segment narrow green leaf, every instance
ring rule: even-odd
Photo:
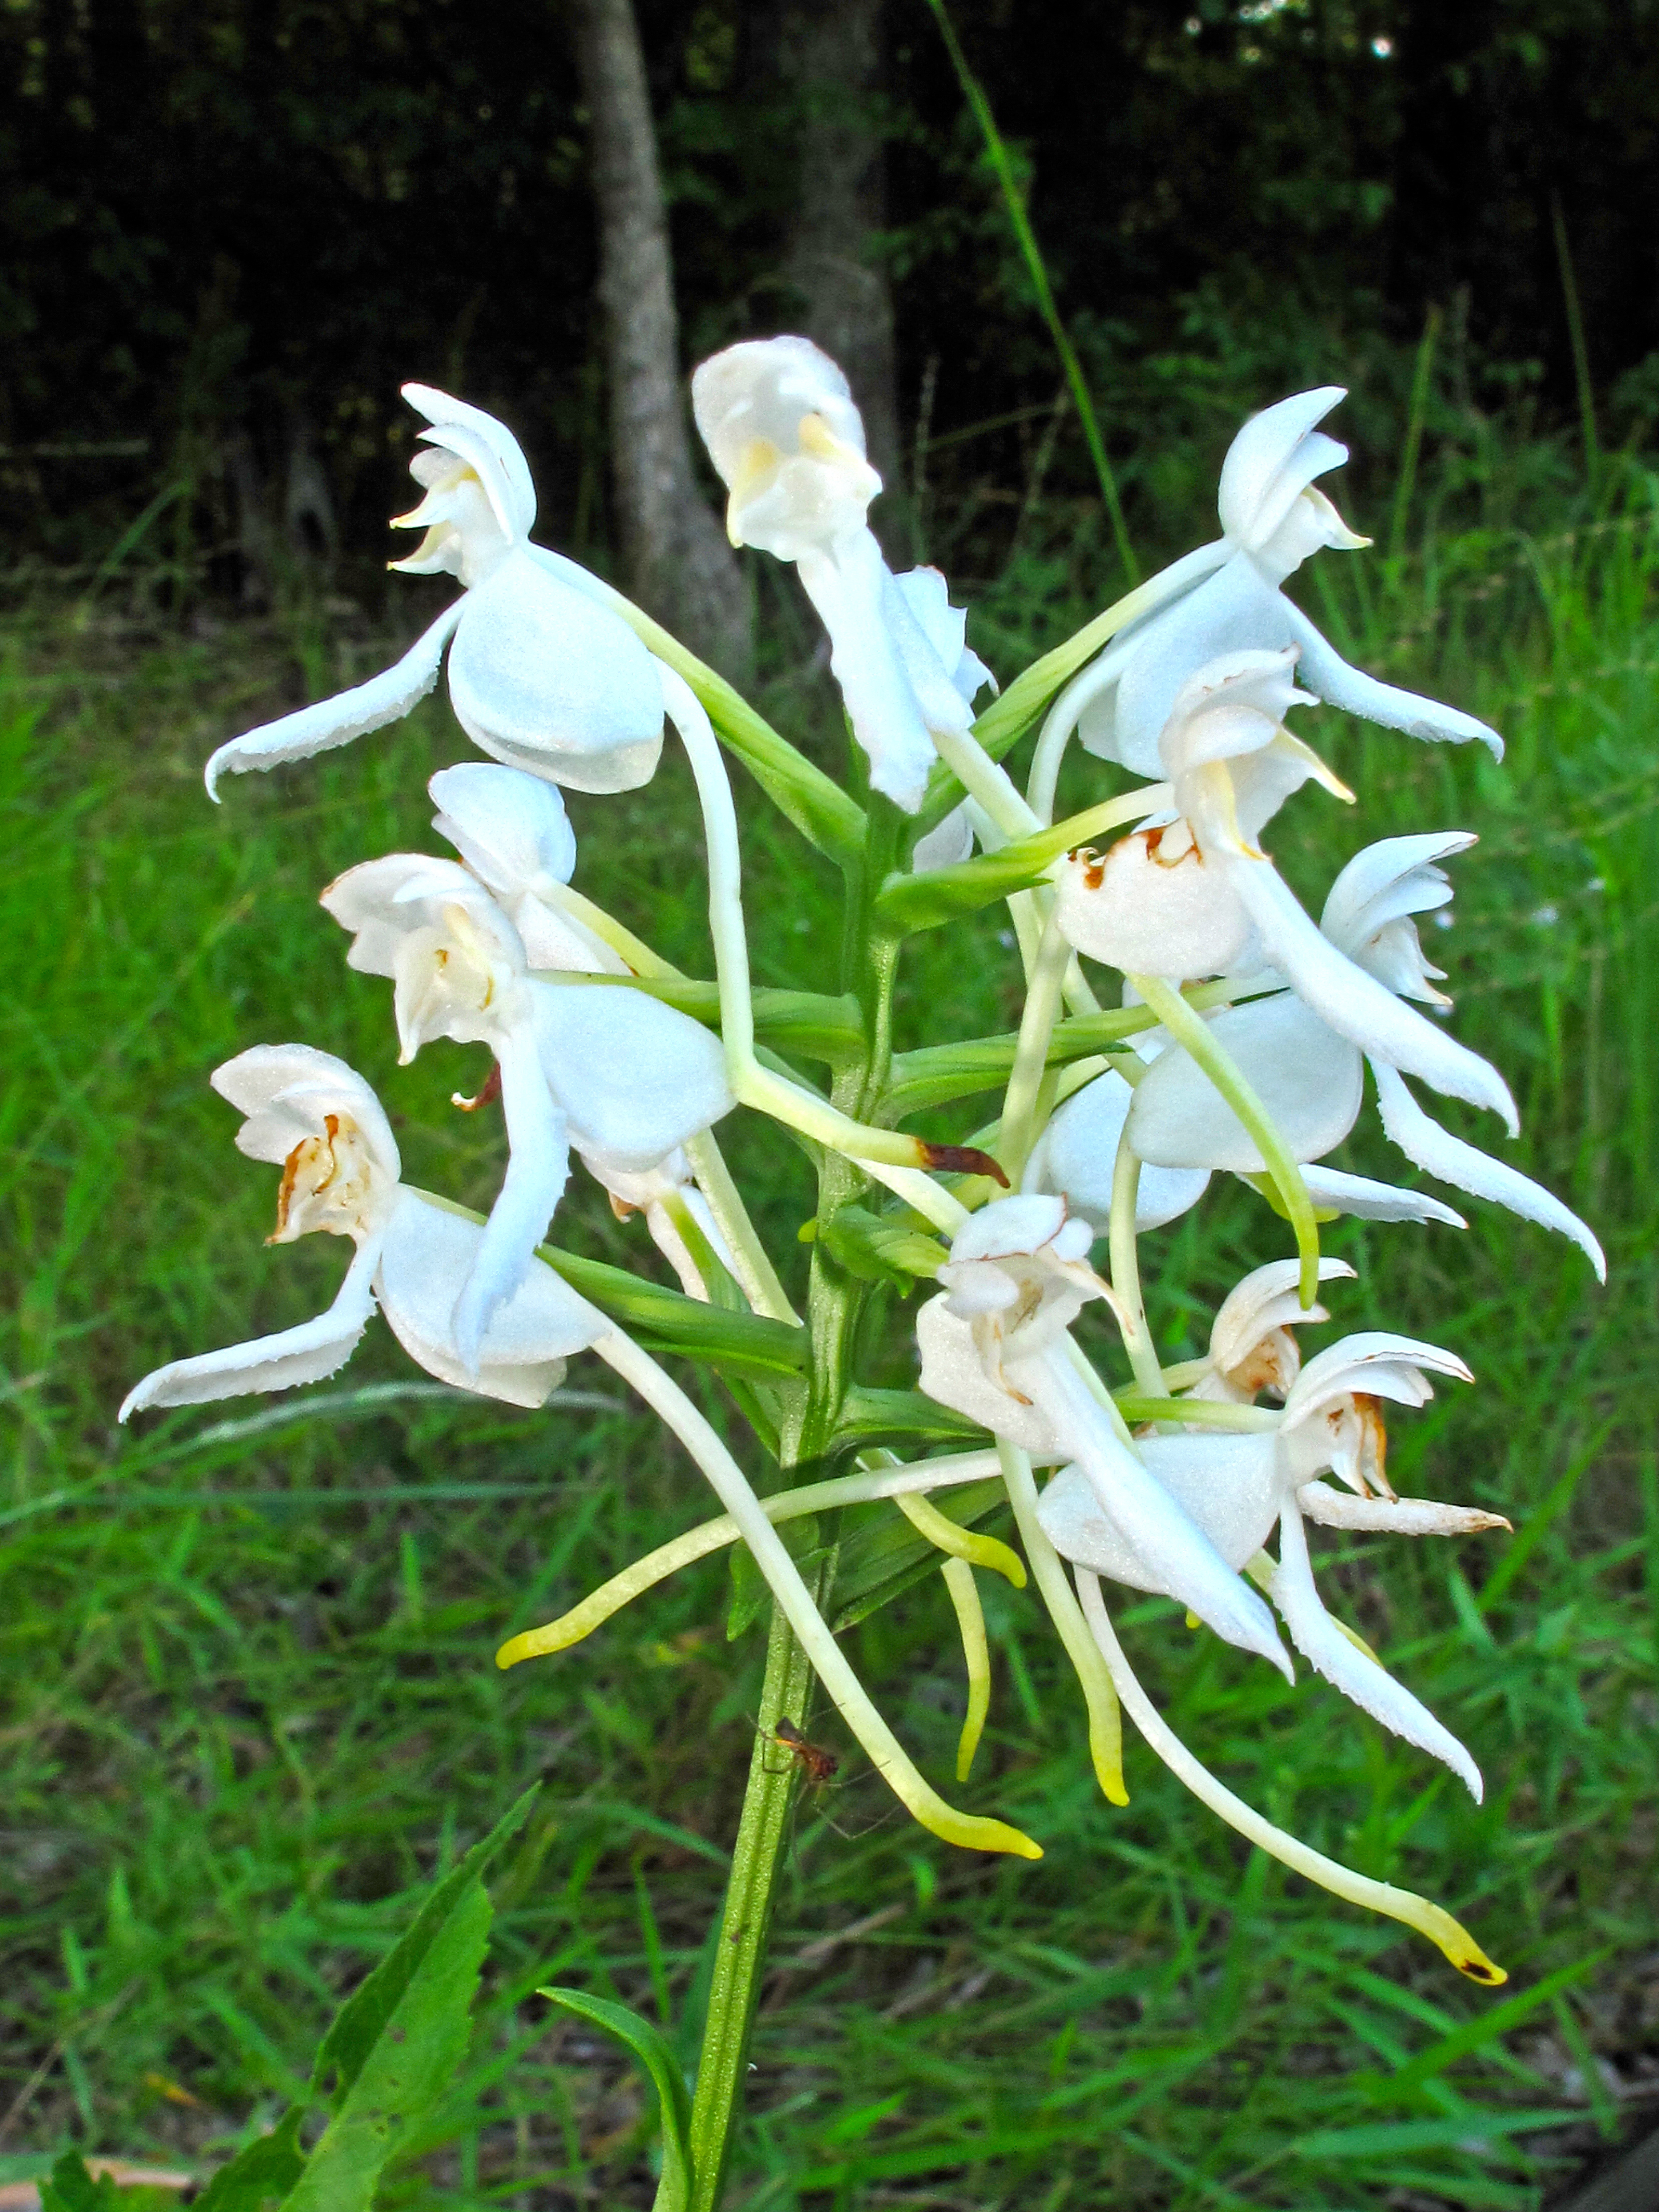
[[[270,2134],[257,2138],[215,2174],[204,2191],[191,2201],[191,2212],[258,2212],[270,2200],[287,2197],[303,2172],[306,2159],[297,2139],[304,2115],[302,2106],[291,2109]]]
[[[921,1048],[896,1055],[884,1103],[886,1112],[896,1121],[926,1108],[1003,1086],[1014,1063],[1018,1041],[1016,1031],[944,1045]],[[1100,1054],[1156,1025],[1156,1018],[1143,1007],[1133,1006],[1070,1018],[1057,1024],[1049,1044],[1046,1064],[1055,1067]]]
[[[327,2074],[333,2069],[337,2078],[331,2096],[337,2111],[355,2084],[420,1971],[422,1964],[471,1884],[478,1881],[501,1847],[520,1827],[541,1785],[526,1790],[484,1838],[473,1847],[429,1895],[410,1929],[341,2008],[319,2050],[313,2068],[313,2091],[322,2094]]]
[[[657,2092],[663,2140],[663,2172],[655,2203],[655,2212],[683,2212],[690,2202],[691,2185],[690,2149],[690,2101],[685,2082],[669,2045],[656,2027],[625,2006],[567,1987],[540,1988],[537,1994],[602,2028],[624,2044],[645,2068]]]
[[[1447,2069],[1454,2062],[1508,2033],[1559,1992],[1583,1978],[1611,1954],[1605,1948],[1555,1971],[1529,1989],[1493,2004],[1462,2024],[1389,2075],[1366,2077],[1363,2085],[1372,2094],[1390,2101]]]
[[[985,1432],[964,1418],[917,1391],[874,1389],[855,1384],[845,1394],[833,1441],[838,1449],[904,1442],[960,1442],[963,1437],[986,1442]]]
[[[1494,2112],[1469,2109],[1447,2117],[1314,2130],[1297,2138],[1291,2148],[1298,2157],[1336,2160],[1384,2158],[1392,2153],[1437,2148],[1454,2148],[1462,2143],[1583,2122],[1583,2107],[1577,2110],[1543,2109]]]
[[[77,2154],[67,2151],[54,2163],[49,2178],[41,2185],[40,2192],[41,2212],[117,2212],[118,2199],[114,2181],[106,2174],[94,2179]]]
[[[602,1262],[582,1258],[551,1245],[540,1247],[540,1256],[586,1298],[628,1328],[648,1350],[681,1355],[760,1380],[793,1377],[804,1368],[807,1355],[806,1332],[763,1316],[720,1310]]]

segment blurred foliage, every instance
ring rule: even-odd
[[[520,427],[538,470],[547,535],[602,554],[606,539],[585,122],[560,11],[514,0],[483,11],[438,0],[9,0],[0,21],[0,440],[13,529],[59,562],[101,550],[154,492],[197,516],[188,554],[211,584],[235,583],[227,444],[240,437],[278,485],[295,449],[319,453],[349,545],[369,549],[398,493],[397,384],[410,374],[465,389]],[[1659,420],[1659,270],[1650,212],[1659,192],[1659,9],[1641,0],[1160,0],[1045,9],[1039,38],[1012,0],[961,0],[956,21],[1027,176],[1037,229],[1091,375],[1139,530],[1156,533],[1163,484],[1134,460],[1144,438],[1213,428],[1296,382],[1350,381],[1395,443],[1417,337],[1433,304],[1464,404],[1569,415],[1575,387],[1555,209],[1583,309],[1589,369],[1620,430]],[[1087,483],[1075,425],[1047,422],[1059,380],[975,131],[921,0],[889,0],[889,97],[870,120],[887,141],[890,228],[872,243],[896,288],[902,413],[933,486],[981,487],[980,527],[1046,437],[1055,484]],[[799,118],[774,66],[775,0],[640,0],[665,155],[688,351],[790,322],[794,305],[781,278]],[[140,453],[39,452],[144,440]]]

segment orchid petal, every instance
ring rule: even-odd
[[[1363,1100],[1362,1055],[1292,994],[1280,995],[1224,1009],[1210,1018],[1209,1027],[1257,1094],[1295,1160],[1316,1158],[1334,1148],[1351,1129]],[[1267,1167],[1255,1140],[1203,1071],[1183,1052],[1164,1051],[1135,1089],[1127,1119],[1130,1144],[1145,1162],[1171,1169],[1227,1169],[1237,1173],[1263,1173]]]
[[[642,643],[620,617],[571,587],[520,550],[512,554],[466,594],[450,660],[449,692],[458,718],[476,744],[507,764],[580,790],[611,793],[648,781],[661,753],[663,708],[656,665]]]
[[[294,1328],[210,1353],[167,1364],[144,1377],[130,1391],[117,1416],[125,1424],[133,1413],[154,1407],[172,1407],[211,1401],[234,1395],[277,1391],[323,1379],[337,1371],[350,1357],[375,1309],[371,1283],[379,1255],[379,1239],[368,1239],[359,1248],[332,1303],[324,1314]]]
[[[1300,1515],[1293,1504],[1287,1504],[1280,1521],[1280,1557],[1268,1585],[1294,1644],[1318,1673],[1395,1734],[1443,1761],[1464,1782],[1478,1804],[1483,1798],[1483,1784],[1478,1767],[1463,1745],[1407,1690],[1341,1633],[1318,1599]]]
[[[445,646],[468,605],[465,594],[440,615],[393,666],[361,685],[305,708],[231,740],[213,752],[204,772],[209,796],[217,801],[217,784],[222,775],[268,769],[349,744],[359,736],[404,718],[435,684]]]
[[[497,1310],[522,1284],[568,1178],[568,1143],[564,1115],[548,1089],[532,1033],[515,1026],[503,1029],[496,1040],[502,1104],[510,1146],[506,1175],[453,1310],[453,1334],[458,1356],[470,1375],[478,1372],[483,1334]]]
[[[1393,1222],[1434,1223],[1464,1229],[1468,1223],[1455,1210],[1425,1193],[1392,1186],[1321,1166],[1304,1164],[1302,1176],[1314,1206],[1331,1209],[1356,1218]]]
[[[1349,1530],[1410,1535],[1466,1535],[1513,1526],[1504,1516],[1477,1509],[1416,1498],[1360,1498],[1316,1480],[1304,1484],[1296,1493],[1304,1516],[1321,1524]]]
[[[1050,1120],[1033,1151],[1022,1179],[1022,1192],[1054,1191],[1063,1198],[1070,1213],[1085,1219],[1098,1236],[1107,1233],[1117,1148],[1133,1094],[1123,1077],[1109,1069],[1069,1098]],[[1135,1221],[1137,1234],[1158,1228],[1184,1214],[1200,1200],[1210,1179],[1208,1169],[1172,1169],[1144,1166],[1137,1188]]]
[[[1310,920],[1271,863],[1249,856],[1229,856],[1228,874],[1252,918],[1267,959],[1286,975],[1297,995],[1334,1030],[1389,1064],[1420,1076],[1438,1090],[1500,1114],[1514,1133],[1520,1123],[1508,1086],[1495,1069],[1404,1002],[1332,945]]]
[[[1601,1281],[1606,1281],[1606,1261],[1602,1248],[1591,1230],[1551,1193],[1522,1174],[1447,1132],[1423,1110],[1395,1067],[1374,1060],[1371,1069],[1377,1085],[1379,1111],[1385,1133],[1414,1164],[1437,1177],[1567,1237],[1587,1254]]]
[[[924,1394],[1042,1462],[1049,1464],[1067,1455],[1046,1417],[1036,1407],[996,1384],[988,1374],[969,1322],[951,1310],[949,1296],[939,1295],[922,1306],[916,1317],[916,1336],[921,1356],[920,1387]]]
[[[459,850],[465,864],[497,896],[512,896],[548,883],[568,885],[574,871],[577,845],[557,786],[514,768],[487,762],[467,762],[440,771],[428,781],[428,791],[438,807],[433,827]]]
[[[525,1407],[540,1407],[562,1380],[568,1357],[590,1346],[610,1324],[538,1259],[532,1259],[517,1288],[498,1306],[479,1340],[476,1365],[463,1359],[453,1330],[455,1286],[474,1271],[485,1232],[480,1225],[407,1190],[401,1193],[386,1231],[377,1284],[383,1315],[406,1351],[426,1371],[457,1387]]]
[[[1255,1555],[1278,1518],[1281,1493],[1272,1434],[1206,1433],[1142,1437],[1137,1447],[1149,1472],[1214,1547],[1228,1567],[1236,1571]],[[1082,1468],[1064,1468],[1042,1492],[1038,1516],[1057,1551],[1072,1561],[1128,1586],[1185,1600],[1187,1594],[1155,1573],[1104,1507]]]
[[[1271,538],[1307,484],[1346,459],[1346,449],[1328,437],[1315,434],[1316,426],[1346,395],[1346,387],[1327,386],[1293,395],[1251,416],[1235,435],[1224,461],[1219,481],[1218,505],[1224,533],[1235,544],[1249,550]]]
[[[500,521],[510,538],[522,540],[534,524],[537,505],[533,479],[519,442],[498,419],[435,388],[409,381],[401,387],[402,397],[433,426],[421,437],[465,459],[477,472]]]
[[[614,985],[563,985],[539,979],[531,982],[538,1044],[545,1079],[568,1119],[572,1139],[581,1151],[602,1153],[619,1167],[635,1171],[648,1168],[729,1112],[733,1104],[720,1039],[690,1017],[641,992]]]
[[[830,665],[855,735],[869,762],[872,784],[908,814],[918,811],[937,752],[888,620],[884,601],[888,574],[877,541],[866,527],[829,547],[805,546],[798,556],[798,574],[830,637]],[[952,715],[945,726],[957,727],[963,716]]]
[[[293,1044],[250,1048],[212,1073],[212,1086],[246,1118],[235,1139],[238,1149],[249,1158],[275,1164],[283,1164],[302,1139],[323,1134],[328,1113],[346,1112],[354,1121],[389,1182],[396,1182],[401,1172],[399,1152],[381,1105],[370,1086],[349,1065],[334,1055],[306,1046]]]
[[[1299,673],[1303,683],[1317,698],[1340,710],[1424,741],[1460,743],[1479,740],[1488,747],[1496,760],[1504,757],[1504,741],[1498,733],[1470,714],[1379,681],[1346,663],[1308,617],[1288,600],[1285,600],[1292,641],[1301,647]]]

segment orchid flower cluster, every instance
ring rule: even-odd
[[[212,1079],[243,1119],[238,1145],[281,1170],[275,1243],[321,1230],[355,1247],[333,1304],[302,1326],[158,1368],[125,1401],[131,1413],[318,1382],[346,1362],[377,1309],[419,1365],[458,1389],[535,1408],[584,1351],[617,1370],[686,1445],[722,1510],[497,1655],[502,1667],[568,1648],[681,1565],[741,1542],[850,1733],[914,1818],[956,1845],[1037,1857],[1040,1847],[1007,1821],[957,1808],[923,1775],[853,1670],[835,1629],[857,1613],[829,1535],[850,1508],[880,1520],[891,1589],[926,1559],[940,1565],[961,1626],[968,1694],[956,1779],[967,1783],[991,1695],[979,1574],[1032,1582],[1078,1678],[1100,1787],[1124,1804],[1120,1712],[1220,1818],[1316,1884],[1419,1929],[1477,1980],[1503,1973],[1437,1905],[1337,1864],[1245,1806],[1174,1735],[1137,1678],[1111,1620],[1107,1589],[1154,1594],[1294,1682],[1292,1650],[1357,1706],[1480,1796],[1475,1759],[1320,1596],[1307,1528],[1457,1537],[1509,1524],[1477,1508],[1397,1496],[1387,1476],[1385,1406],[1420,1407],[1436,1378],[1472,1379],[1455,1352],[1369,1329],[1301,1350],[1354,1271],[1319,1252],[1318,1224],[1341,1213],[1440,1234],[1465,1225],[1444,1198],[1327,1165],[1364,1110],[1367,1062],[1384,1135],[1428,1177],[1575,1240],[1602,1273],[1595,1237],[1549,1192],[1435,1121],[1413,1085],[1518,1122],[1504,1078],[1454,1036],[1417,924],[1452,897],[1444,864],[1474,841],[1456,829],[1373,842],[1338,872],[1316,921],[1278,873],[1262,836],[1304,784],[1339,802],[1352,797],[1289,720],[1322,703],[1421,741],[1502,744],[1477,720],[1350,667],[1283,590],[1320,550],[1363,547],[1317,483],[1346,453],[1317,426],[1344,394],[1325,387],[1273,404],[1238,431],[1219,480],[1220,536],[1139,587],[996,696],[937,570],[893,574],[866,519],[879,485],[845,377],[804,337],[733,345],[693,379],[696,421],[727,490],[730,537],[793,566],[823,625],[853,741],[845,784],[827,776],[684,647],[592,574],[531,540],[536,494],[521,449],[500,422],[433,388],[405,386],[422,429],[410,574],[454,575],[460,594],[385,674],[222,746],[206,781],[300,761],[400,719],[447,672],[455,720],[484,756],[433,776],[434,832],[452,851],[368,859],[322,891],[355,969],[389,979],[401,1061],[441,1043],[485,1046],[495,1066],[471,1109],[500,1097],[509,1159],[488,1218],[405,1183],[390,1120],[362,1074],[307,1044],[253,1045]],[[655,771],[668,724],[689,755],[706,833],[714,979],[688,977],[581,892],[561,787],[599,795],[641,787]],[[728,753],[847,881],[846,951],[836,994],[752,988]],[[1252,1185],[1291,1250],[1246,1274],[1216,1311],[1202,1358],[1163,1364],[1146,1314],[1139,1242],[1195,1207],[1218,1175]],[[895,1047],[892,988],[905,939],[1006,900],[1025,976],[1017,1034]],[[744,1109],[804,1139],[819,1177],[804,1316],[758,1236],[714,1132]],[[548,1241],[574,1154],[624,1220],[637,1214],[679,1286],[574,1258]],[[710,1363],[775,1463],[817,1479],[761,1489],[656,1355]],[[887,1298],[874,1309],[915,1338],[919,1389],[880,1389],[855,1370],[871,1299],[933,1283],[916,1314]],[[997,1113],[963,1145],[931,1144],[899,1126],[920,1110],[1000,1091]],[[1053,821],[1060,763],[1073,738],[1100,766],[1101,792],[1085,812]],[[1099,1305],[1125,1376],[1085,1353],[1076,1325]],[[780,1531],[808,1515],[819,1533],[809,1570]],[[1034,732],[1023,792],[1000,763]],[[1021,1552],[976,1526],[1008,1509]]]

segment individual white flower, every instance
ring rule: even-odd
[[[1227,1639],[1288,1667],[1266,1607],[1224,1560],[1188,1513],[1154,1480],[1085,1380],[1066,1331],[1085,1303],[1112,1293],[1085,1263],[1092,1233],[1085,1221],[1068,1219],[1062,1200],[1023,1194],[994,1201],[971,1217],[954,1238],[949,1263],[939,1273],[944,1292],[924,1305],[917,1317],[922,1391],[1036,1457],[1074,1462],[1124,1544],[1137,1556],[1156,1560],[1164,1583],[1179,1587],[1187,1605]]]
[[[137,1410],[203,1402],[237,1395],[284,1389],[331,1376],[350,1356],[377,1304],[411,1358],[442,1381],[519,1406],[539,1407],[562,1379],[567,1358],[595,1341],[611,1325],[539,1260],[532,1260],[514,1292],[494,1313],[472,1357],[464,1357],[450,1324],[456,1293],[475,1262],[484,1232],[478,1224],[402,1185],[399,1152],[377,1097],[358,1074],[333,1055],[300,1045],[252,1048],[215,1071],[213,1085],[246,1117],[235,1141],[246,1155],[283,1166],[274,1243],[289,1243],[313,1231],[350,1237],[357,1249],[337,1295],[324,1315],[293,1328],[157,1369],[134,1387],[118,1413],[123,1423]]]
[[[465,731],[483,750],[540,777],[597,793],[631,789],[651,778],[661,750],[664,704],[656,662],[623,618],[556,572],[528,541],[537,502],[528,466],[514,436],[495,418],[430,387],[409,383],[403,395],[429,422],[410,470],[426,495],[393,526],[425,528],[416,552],[392,566],[415,574],[453,574],[465,588],[393,667],[364,684],[246,733],[217,750],[207,764],[206,782],[215,797],[219,776],[310,757],[405,716],[434,684],[447,642],[450,701]]]
[[[1346,448],[1314,427],[1346,395],[1341,387],[1322,387],[1286,398],[1244,423],[1222,466],[1218,504],[1224,538],[1213,549],[1214,565],[1180,593],[1122,631],[1099,658],[1079,673],[1058,706],[1090,750],[1148,777],[1158,776],[1158,740],[1178,694],[1200,667],[1224,653],[1294,647],[1302,682],[1316,698],[1355,715],[1419,738],[1462,742],[1478,738],[1502,756],[1498,734],[1468,714],[1382,683],[1348,665],[1279,587],[1310,555],[1323,547],[1356,550],[1370,543],[1350,531],[1314,480],[1346,460]]]
[[[1531,1179],[1445,1131],[1419,1107],[1401,1072],[1425,1073],[1426,1058],[1405,1059],[1384,1024],[1354,1020],[1358,994],[1343,1000],[1335,983],[1323,983],[1310,1004],[1304,980],[1320,963],[1303,962],[1289,975],[1294,988],[1223,1009],[1207,1018],[1212,1033],[1263,1099],[1292,1157],[1304,1162],[1321,1159],[1348,1134],[1363,1103],[1363,1063],[1370,1061],[1384,1133],[1424,1171],[1574,1240],[1605,1280],[1605,1260],[1594,1232],[1555,1197]],[[1380,841],[1354,856],[1331,886],[1318,933],[1341,975],[1359,979],[1367,993],[1404,994],[1443,1007],[1450,1004],[1431,981],[1442,975],[1424,958],[1413,915],[1444,906],[1452,891],[1438,862],[1474,842],[1468,832],[1440,832]],[[1258,1174],[1265,1164],[1254,1140],[1203,1073],[1182,1054],[1164,1054],[1138,1087],[1128,1116],[1129,1141],[1139,1157],[1167,1168],[1210,1167]],[[1346,1193],[1361,1181],[1316,1168],[1305,1175],[1313,1200],[1376,1214],[1364,1188],[1397,1202],[1419,1208],[1415,1218],[1459,1218],[1432,1200],[1381,1186],[1363,1186],[1358,1202]],[[1469,1097],[1470,1090],[1441,1080],[1437,1086]]]
[[[945,579],[931,568],[894,577],[866,520],[882,480],[866,459],[864,426],[842,371],[804,337],[781,337],[736,344],[700,364],[691,381],[696,424],[728,491],[727,528],[733,544],[751,544],[794,565],[830,635],[832,666],[857,738],[869,759],[872,785],[910,813],[918,810],[936,754],[932,732],[964,733],[972,726],[972,700],[989,673],[965,646],[965,615],[950,606]]]
[[[1179,694],[1162,737],[1162,765],[1174,791],[1174,817],[1126,836],[1102,857],[1085,849],[1068,855],[1057,875],[1056,921],[1078,951],[1124,969],[1175,980],[1272,967],[1282,971],[1311,1018],[1390,1065],[1419,1075],[1440,1090],[1500,1113],[1513,1130],[1519,1125],[1507,1087],[1495,1069],[1407,1005],[1364,967],[1355,963],[1311,921],[1256,841],[1281,801],[1311,776],[1351,798],[1309,749],[1281,727],[1285,712],[1302,697],[1292,684],[1295,648],[1272,653],[1237,652],[1203,668]],[[1358,1060],[1346,1096],[1328,1095],[1322,1102],[1332,1120],[1358,1109]],[[1137,1152],[1159,1164],[1188,1164],[1145,1152],[1132,1132]]]
[[[731,1109],[720,1040],[678,1011],[621,985],[562,983],[531,975],[517,929],[488,890],[460,864],[421,855],[395,854],[349,869],[322,894],[322,905],[354,935],[348,963],[362,972],[391,976],[403,1060],[410,1060],[423,1043],[440,1037],[487,1043],[495,1055],[510,1149],[507,1172],[473,1265],[455,1303],[453,1334],[465,1355],[478,1344],[493,1312],[516,1288],[564,1190],[573,1144],[600,1174],[646,1172]]]
[[[1313,1580],[1303,1515],[1346,1526],[1417,1533],[1462,1534],[1508,1524],[1500,1516],[1426,1500],[1395,1500],[1384,1473],[1385,1438],[1378,1399],[1419,1406],[1433,1395],[1424,1370],[1471,1380],[1461,1360],[1437,1348],[1381,1332],[1351,1335],[1310,1361],[1286,1393],[1283,1419],[1272,1433],[1226,1434],[1191,1430],[1145,1437],[1139,1446],[1150,1473],[1187,1511],[1230,1567],[1253,1561],[1277,1523],[1280,1551],[1266,1583],[1296,1646],[1320,1674],[1395,1733],[1449,1765],[1479,1801],[1483,1791],[1479,1771],[1466,1748],[1325,1611]],[[1089,1570],[1132,1587],[1190,1601],[1103,1510],[1096,1492],[1076,1469],[1067,1468],[1047,1487],[1038,1505],[1041,1522],[1059,1553]],[[1356,1493],[1351,1507],[1316,1478],[1334,1470]]]

